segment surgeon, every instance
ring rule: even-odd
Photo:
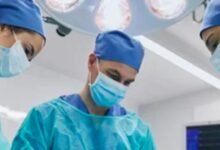
[[[30,62],[41,50],[45,44],[45,36],[41,16],[39,9],[33,1],[34,0],[0,0],[0,79],[12,77],[20,74],[24,72],[30,66]],[[2,132],[1,125],[0,127],[0,150],[8,150],[10,146],[8,142],[4,136]]]
[[[201,37],[205,43],[210,52],[211,52],[212,56],[210,60],[217,72],[218,71],[220,74],[220,0],[211,0],[209,3],[205,13],[204,17],[200,34]]]
[[[120,105],[120,102],[124,99],[130,85],[135,79],[140,69],[144,54],[144,49],[140,43],[127,35],[119,31],[111,31],[107,32],[101,33],[96,37],[95,51],[88,56],[88,77],[86,81],[85,86],[79,94],[75,94],[64,96],[62,96],[36,107],[31,110],[22,125],[13,141],[12,150],[22,149],[45,150],[155,150],[154,142],[149,125],[144,122],[134,113],[130,112]]]
[[[34,0],[0,0],[0,78],[4,78],[11,77],[18,75],[25,71],[30,65],[30,61],[40,52],[43,47],[45,43],[45,37],[43,28],[42,21],[39,9],[33,1]]]

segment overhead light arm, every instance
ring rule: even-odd
[[[197,9],[199,8],[195,9],[192,13],[192,17],[193,21],[200,24],[201,22],[202,24],[203,19],[203,15],[200,17],[198,17]],[[206,9],[208,5],[208,4],[210,1],[211,0],[206,0],[202,1],[202,3],[200,5],[200,7],[203,7],[203,11],[204,13]]]
[[[59,26],[58,27],[56,30],[57,34],[63,37],[64,37],[69,34],[69,33],[73,30],[65,26],[58,22],[54,19],[52,17],[44,16],[43,18],[44,22],[55,25]]]

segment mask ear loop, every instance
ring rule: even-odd
[[[98,72],[102,72],[100,70],[99,59],[97,57],[96,64],[96,65]]]
[[[14,29],[11,29],[11,31],[15,40],[14,44],[12,45],[16,45],[18,42],[19,41],[15,32]]]
[[[12,33],[17,43],[17,40],[18,42],[17,36],[14,30],[15,29],[12,29]]]
[[[91,80],[91,72],[89,72],[89,86],[91,86],[92,85]]]
[[[97,57],[96,62],[96,66],[99,73],[100,73],[99,59]],[[89,85],[91,86],[93,84],[91,83],[92,81],[91,77],[92,78],[91,76],[91,72],[89,72]]]

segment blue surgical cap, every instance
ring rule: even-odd
[[[207,9],[206,9],[202,25],[200,35],[201,37],[202,32],[208,29],[213,27],[220,26],[220,0],[211,0],[208,5]]]
[[[95,52],[94,52],[96,56],[100,59],[104,60],[113,61],[128,65],[129,66],[137,71],[139,71],[144,55],[144,49],[140,42],[139,42],[125,34],[119,31],[109,31],[107,32],[99,33],[96,39]]]
[[[37,5],[35,4],[33,0],[0,0],[0,24],[2,24],[9,25],[26,29],[33,31],[39,34],[45,38],[41,14],[39,9]]]

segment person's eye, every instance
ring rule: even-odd
[[[25,52],[26,55],[29,61],[31,61],[31,60],[33,57],[33,49],[28,48],[24,48]]]
[[[215,38],[212,36],[211,36],[207,39],[206,43],[206,47],[207,46],[210,51],[211,49],[211,52],[214,52],[217,47],[219,43],[219,41]]]
[[[120,78],[121,80],[120,76],[113,74],[109,74],[108,76],[112,79],[118,82],[120,82]]]
[[[207,45],[208,49],[210,49],[212,53],[214,52],[218,45],[218,42],[212,42],[208,44]]]
[[[126,86],[128,86],[133,82],[129,81],[125,81],[124,84]]]
[[[211,49],[214,51],[217,47],[219,43],[218,42],[214,42],[212,43],[211,44]]]

